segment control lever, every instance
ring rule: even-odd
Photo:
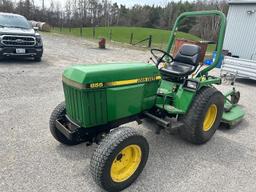
[[[156,63],[152,57],[149,58],[151,59],[147,62],[150,63],[151,60],[155,65]]]

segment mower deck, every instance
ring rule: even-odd
[[[245,116],[245,112],[244,111],[240,106],[236,105],[232,107],[229,112],[225,111],[223,112],[222,121],[222,122],[231,126],[233,126],[240,122],[243,118]]]

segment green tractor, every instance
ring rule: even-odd
[[[118,127],[124,124],[134,121],[141,123],[144,118],[151,119],[158,125],[159,129],[177,130],[181,137],[194,144],[203,144],[210,140],[221,123],[228,125],[233,125],[241,121],[246,113],[237,105],[240,95],[234,88],[224,95],[213,86],[221,84],[221,78],[208,75],[208,72],[216,67],[221,55],[226,26],[226,18],[223,13],[216,11],[184,12],[177,20],[171,33],[166,51],[152,48],[151,52],[154,57],[155,64],[143,63],[127,63],[73,66],[65,70],[63,76],[63,82],[65,101],[55,108],[50,118],[50,130],[54,138],[65,145],[75,145],[86,141],[89,145],[95,143],[99,144],[91,159],[90,170],[94,180],[99,186],[108,191],[119,191],[131,185],[141,173],[148,159],[149,147],[147,140],[133,129],[128,127]],[[202,69],[199,63],[200,53],[200,47],[196,45],[184,44],[174,58],[170,53],[178,27],[184,18],[199,16],[219,16],[221,23],[217,46],[217,56],[215,62],[211,65]]]

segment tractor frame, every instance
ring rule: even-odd
[[[157,64],[162,63],[171,65],[168,56],[172,48],[178,28],[185,18],[207,16],[219,17],[221,22],[217,45],[217,55],[213,64],[200,70],[202,66],[198,66],[198,70],[192,75],[174,80],[172,77],[166,78],[158,71],[162,70],[150,64],[125,64],[90,66],[78,66],[67,69],[63,75],[63,81],[65,101],[56,107],[50,118],[50,130],[55,139],[66,145],[75,145],[85,141],[89,145],[95,143],[99,144],[92,157],[90,170],[96,183],[107,191],[119,191],[127,187],[139,176],[147,161],[149,147],[145,138],[131,128],[116,128],[129,122],[136,121],[140,124],[144,118],[152,119],[157,125],[156,133],[160,133],[161,130],[166,129],[179,132],[182,138],[194,144],[203,144],[210,140],[221,123],[231,127],[242,120],[245,114],[242,108],[238,105],[240,94],[234,87],[224,95],[213,86],[222,84],[221,78],[209,75],[210,71],[216,67],[221,57],[226,26],[226,16],[220,11],[200,11],[198,12],[187,12],[180,15],[177,19],[169,38],[168,45],[161,60],[157,60]]]

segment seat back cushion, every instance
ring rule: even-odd
[[[183,44],[179,51],[178,52],[174,59],[174,61],[178,62],[195,66],[197,66],[199,63],[201,48],[197,45],[187,44]]]

